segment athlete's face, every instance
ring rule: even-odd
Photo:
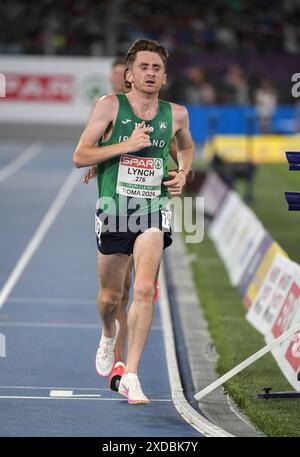
[[[124,80],[125,65],[121,64],[118,64],[113,67],[111,73],[111,79],[110,77],[113,92],[121,92],[122,88],[122,84]]]
[[[132,83],[133,87],[137,90],[141,91],[148,94],[158,93],[162,86],[166,82],[166,77],[164,63],[161,57],[156,52],[144,51],[139,51],[136,56],[136,58],[133,63],[132,68],[128,70],[127,77],[128,81]]]

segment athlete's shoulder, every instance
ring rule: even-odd
[[[172,110],[173,118],[179,121],[181,121],[185,120],[188,116],[188,111],[186,107],[182,105],[176,103],[170,102],[170,103]]]
[[[107,108],[111,107],[115,107],[118,106],[118,98],[116,94],[114,93],[106,95],[105,95],[99,98],[96,103],[96,106],[107,107]]]
[[[166,100],[160,99],[160,103],[166,105],[170,106],[172,110],[172,112],[176,114],[177,115],[185,115],[189,112],[188,111],[185,106]]]
[[[178,104],[176,103],[170,102],[170,104],[172,108],[173,113],[180,116],[184,116],[188,114],[188,112],[187,108],[183,105]]]
[[[111,121],[116,117],[118,110],[119,105],[118,98],[115,94],[108,94],[110,95],[105,95],[99,98],[95,104],[94,106],[92,118],[95,120],[104,120]]]

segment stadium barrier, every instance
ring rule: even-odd
[[[297,376],[300,366],[300,266],[291,260],[286,253],[265,229],[252,210],[245,204],[237,193],[229,188],[225,189],[225,185],[215,172],[209,171],[198,195],[205,198],[206,225],[208,233],[225,265],[232,285],[238,288],[244,303],[248,310],[246,317],[249,323],[264,335],[267,345],[263,350],[271,351],[278,365],[286,378],[295,390],[300,391],[300,385]],[[254,355],[249,364],[240,364],[242,369],[259,358]],[[239,371],[230,370],[233,377]],[[299,326],[297,331],[290,330]],[[231,377],[231,376],[220,383],[217,387]],[[200,395],[194,397],[200,400]]]

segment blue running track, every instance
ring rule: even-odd
[[[174,407],[171,396],[159,309],[157,303],[153,324],[140,367],[140,377],[144,392],[152,401],[149,406],[133,406],[117,393],[108,390],[107,379],[99,378],[94,367],[94,359],[101,332],[100,321],[95,302],[98,285],[96,270],[96,246],[94,232],[94,210],[96,199],[96,186],[95,181],[87,186],[81,183],[82,169],[78,174],[78,183],[26,265],[0,307],[0,333],[4,335],[6,342],[6,357],[0,357],[0,436],[46,436],[153,437],[197,437],[202,436],[183,419]],[[11,275],[24,251],[72,170],[72,157],[74,145],[60,142],[42,143],[39,153],[13,173],[13,162],[30,146],[30,142],[0,141],[0,172],[11,163],[12,171],[8,177],[0,182],[0,207],[1,221],[0,254],[0,294],[8,284]],[[64,398],[56,396],[61,390],[67,391]]]

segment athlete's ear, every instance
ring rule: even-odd
[[[167,84],[166,83],[167,78],[167,74],[165,72],[163,79],[163,85]]]
[[[126,80],[131,83],[133,82],[133,77],[132,73],[130,69],[129,68],[126,72]]]

